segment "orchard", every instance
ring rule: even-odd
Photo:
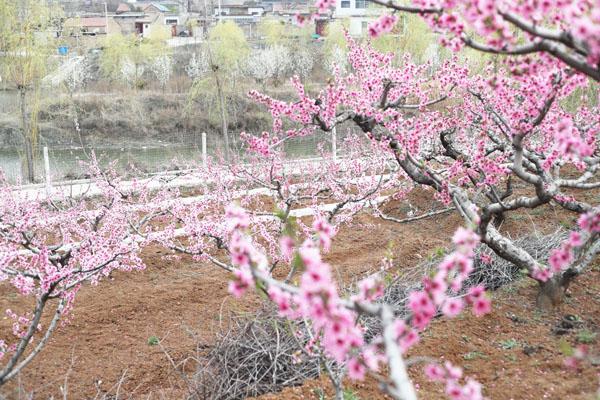
[[[274,45],[251,55],[247,70],[263,88],[247,95],[272,115],[272,130],[258,134],[241,133],[246,151],[242,159],[219,157],[173,178],[126,179],[92,161],[89,166],[92,189],[75,194],[40,190],[34,195],[4,181],[0,190],[0,281],[31,306],[28,312],[5,311],[13,330],[0,336],[0,387],[11,383],[51,347],[51,337],[69,322],[80,292],[97,290],[96,285],[118,285],[112,274],[145,270],[144,251],[151,247],[166,250],[166,268],[176,269],[178,256],[211,266],[227,278],[229,296],[254,302],[253,292],[270,303],[293,337],[298,364],[313,362],[324,370],[337,399],[345,399],[347,381],[376,380],[381,398],[422,399],[412,377],[417,373],[438,384],[439,392],[454,400],[487,399],[486,388],[455,363],[436,357],[412,354],[437,319],[456,320],[470,313],[483,320],[494,308],[492,291],[501,286],[479,278],[495,274],[493,263],[507,265],[526,282],[535,282],[535,292],[522,307],[528,313],[557,311],[570,298],[569,287],[597,267],[600,248],[600,119],[597,87],[600,75],[600,5],[593,1],[374,1],[387,11],[368,27],[370,40],[360,41],[346,33],[347,67],[333,65],[329,82],[316,90],[297,74],[291,80],[297,98],[285,101],[264,93],[265,80],[281,81],[285,69],[314,65],[310,54],[292,66],[287,49]],[[391,304],[393,262],[385,258],[378,273],[358,277],[350,284],[341,281],[328,255],[335,250],[338,233],[364,217],[403,225],[452,213],[461,221],[445,251],[403,293],[400,303]],[[420,17],[451,55],[438,65],[414,62],[409,54],[377,52],[371,41],[393,30],[406,13]],[[529,250],[528,243],[506,232],[504,224],[522,211],[539,212],[550,206],[571,217],[557,242],[543,257]],[[289,165],[283,149],[288,141],[312,136],[325,138],[349,126],[354,133],[345,139],[343,156],[332,157],[324,150],[320,160]],[[423,195],[443,208],[401,218],[388,213],[396,204],[409,204],[414,195]],[[576,369],[596,361],[589,346],[571,348],[564,369]],[[152,68],[164,91],[172,61],[166,57],[157,58]],[[312,18],[328,12],[335,1],[317,0],[312,17],[296,16],[298,25],[312,24]],[[464,59],[476,54],[486,61],[481,71],[472,71]],[[178,186],[176,180],[195,181],[191,193]],[[213,398],[210,393],[190,393],[191,398]],[[197,75],[210,68],[205,65],[187,71]]]

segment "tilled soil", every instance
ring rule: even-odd
[[[8,398],[62,398],[65,391],[68,399],[92,399],[104,393],[119,390],[120,398],[173,399],[186,398],[185,382],[173,364],[188,372],[193,372],[195,354],[210,345],[215,331],[230,312],[253,312],[259,304],[259,297],[252,295],[238,301],[227,293],[228,274],[211,265],[196,262],[187,257],[175,259],[164,249],[152,246],[142,253],[148,268],[144,271],[127,273],[117,272],[96,287],[84,287],[79,294],[69,322],[59,329],[41,354],[12,382],[1,392]],[[600,321],[600,273],[595,271],[577,280],[571,289],[572,294],[561,308],[549,313],[540,313],[534,309],[535,287],[525,279],[494,293],[494,308],[491,314],[482,318],[465,315],[453,320],[439,319],[424,334],[414,353],[448,360],[464,366],[466,374],[479,380],[485,387],[485,394],[493,399],[589,399],[598,387],[597,367],[587,366],[578,373],[563,369],[559,343],[562,339],[574,344],[582,329],[598,333]],[[412,223],[399,225],[364,215],[358,216],[352,225],[343,227],[335,238],[331,253],[326,256],[342,282],[352,282],[379,268],[379,262],[392,248],[396,267],[413,266],[440,247],[446,247],[454,230],[462,222],[455,214],[449,213]],[[509,217],[502,229],[518,236],[532,230],[549,231],[556,229],[561,221],[572,221],[572,215],[548,209]],[[327,379],[323,377],[276,394],[264,395],[262,399],[318,399],[319,390],[331,395]],[[443,389],[425,381],[419,369],[414,367],[411,371],[423,399],[441,399]],[[0,286],[0,309],[25,310],[28,304],[5,286]],[[567,314],[576,315],[585,323],[581,326],[560,336],[552,333],[553,327]],[[362,399],[384,398],[372,380],[348,386]],[[412,194],[411,202],[425,210],[429,208],[426,194]],[[0,338],[9,338],[11,320],[0,319]],[[402,210],[389,210],[402,218]]]

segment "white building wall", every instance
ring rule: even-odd
[[[363,0],[336,0],[336,7],[332,17],[339,19],[345,19],[348,23],[348,31],[353,36],[361,36],[367,33],[368,24],[374,21],[377,17],[383,13],[383,9],[370,6],[368,2]]]

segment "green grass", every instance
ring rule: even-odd
[[[500,341],[500,345],[502,349],[506,350],[510,350],[515,348],[519,345],[518,341],[512,338],[506,340]]]
[[[359,396],[355,392],[350,389],[345,389],[343,393],[343,399],[346,400],[361,400]]]
[[[578,343],[585,344],[590,344],[595,342],[596,341],[597,333],[591,331],[586,329],[579,331],[576,338],[576,339]]]
[[[153,346],[154,346],[158,345],[160,341],[158,337],[156,336],[150,336],[148,339],[148,345]]]
[[[325,400],[326,398],[325,394],[322,388],[316,388],[312,390],[314,395],[316,396],[318,400]]]
[[[487,358],[487,355],[481,352],[477,351],[471,351],[473,352],[469,352],[463,355],[463,359],[466,360],[472,360],[480,358],[484,359]]]

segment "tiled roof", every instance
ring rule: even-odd
[[[130,11],[130,6],[124,3],[120,3],[116,10],[117,13],[127,12]]]
[[[171,10],[167,7],[164,5],[157,3],[150,3],[146,8],[146,9],[152,6],[153,6],[161,12],[170,12]]]
[[[105,27],[106,25],[106,19],[103,17],[83,17],[79,19],[79,23],[78,24],[83,27]]]

